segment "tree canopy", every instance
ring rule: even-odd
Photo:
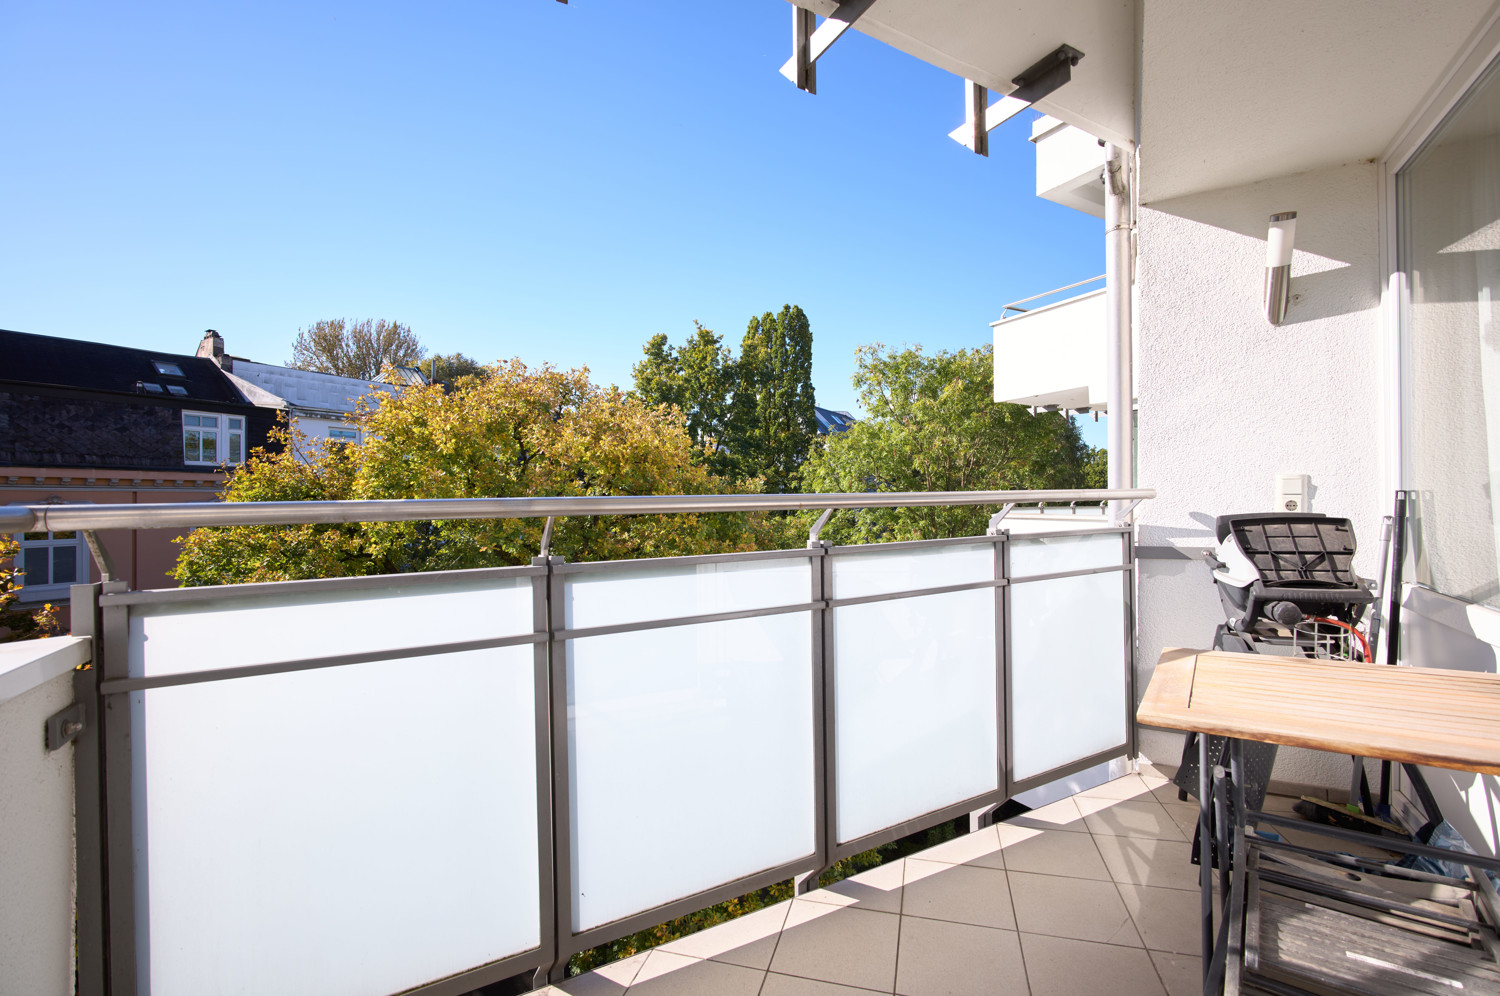
[[[563,371],[511,361],[493,366],[488,377],[463,379],[451,391],[437,385],[374,398],[358,414],[364,442],[329,445],[280,429],[288,444],[274,452],[258,451],[229,476],[223,498],[234,501],[732,493],[747,490],[709,472],[677,413],[589,382],[586,369]],[[190,585],[440,570],[529,563],[538,552],[544,521],[527,519],[200,528],[184,539],[174,578]],[[604,560],[750,550],[784,545],[785,520],[757,514],[569,517],[557,519],[550,549],[572,560]]]
[[[876,345],[859,348],[854,382],[867,417],[845,432],[825,438],[800,471],[804,490],[814,492],[999,490],[1084,487],[1088,451],[1071,419],[1054,412],[1034,415],[1024,406],[994,402],[992,347],[926,354],[919,346],[895,351]],[[835,514],[822,535],[841,544],[983,534],[993,507],[970,507],[875,509]]]
[[[338,318],[319,321],[307,328],[299,330],[293,348],[292,367],[370,381],[376,380],[387,365],[418,366],[427,351],[407,325],[394,321],[368,319],[355,321]]]
[[[721,336],[695,322],[696,331],[681,347],[673,347],[665,334],[654,335],[644,348],[645,358],[634,367],[635,393],[649,404],[676,406],[683,414],[688,430],[715,471],[739,479],[763,478],[767,491],[792,491],[795,471],[802,464],[817,434],[812,381],[812,336],[808,319],[800,307],[786,304],[780,312],[751,317],[737,358],[722,343]]]

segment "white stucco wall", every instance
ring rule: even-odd
[[[0,996],[32,996],[73,993],[74,906],[75,900],[73,746],[49,753],[44,746],[45,720],[73,701],[72,668],[87,658],[87,641],[66,637],[0,645]]]
[[[1357,571],[1375,576],[1384,487],[1377,177],[1374,165],[1353,164],[1144,205],[1139,216],[1136,319],[1139,411],[1139,482],[1159,491],[1139,512],[1141,546],[1184,548],[1192,559],[1143,559],[1139,574],[1140,616],[1137,693],[1142,694],[1163,646],[1208,647],[1223,616],[1213,582],[1197,551],[1215,545],[1213,525],[1216,515],[1270,510],[1274,474],[1310,474],[1313,511],[1351,518],[1360,546]],[[1264,245],[1271,212],[1299,211],[1290,306],[1285,324],[1273,328],[1263,316]],[[1283,748],[1274,777],[1288,784],[1348,788],[1349,760]],[[1143,729],[1140,749],[1149,758],[1174,766],[1180,758],[1180,736]],[[1150,170],[1148,149],[1141,170]]]

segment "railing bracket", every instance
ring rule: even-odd
[[[75,703],[45,720],[45,747],[51,753],[74,741],[84,730],[84,707],[82,703]]]
[[[1016,506],[1016,502],[1010,502],[1005,504],[999,512],[995,513],[990,517],[987,530],[987,535],[996,535],[1000,530],[1000,524],[1005,518]]]
[[[821,531],[830,519],[836,510],[835,508],[827,508],[815,522],[809,531],[808,540],[808,544],[810,547],[818,544]]]
[[[82,535],[89,550],[100,572],[100,581],[109,581],[115,579],[115,573],[112,562],[106,550],[94,530],[81,530]]]
[[[548,516],[546,520],[540,546],[539,556],[544,559],[549,556],[550,546],[554,525],[554,516]]]

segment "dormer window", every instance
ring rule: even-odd
[[[158,373],[166,376],[181,377],[185,376],[179,365],[173,362],[158,360],[154,360],[153,365]]]
[[[191,465],[218,465],[222,463],[236,465],[245,461],[243,417],[184,411],[183,416],[183,433],[184,463]]]

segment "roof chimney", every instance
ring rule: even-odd
[[[210,329],[205,331],[204,335],[197,348],[196,356],[212,359],[222,369],[227,370],[231,369],[231,360],[225,353],[224,339],[214,330]]]

